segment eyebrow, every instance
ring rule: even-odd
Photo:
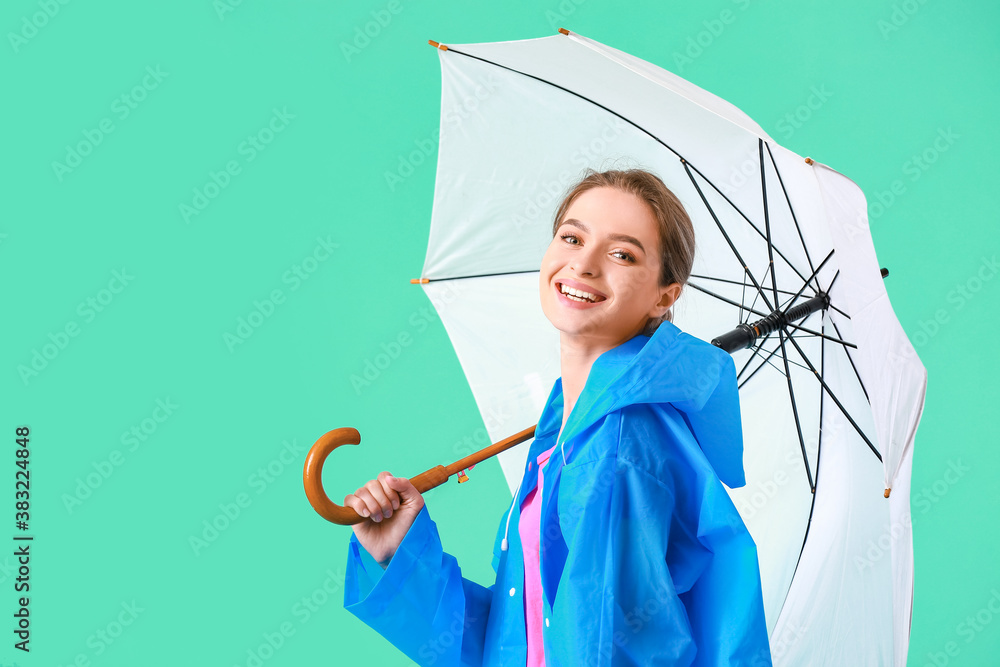
[[[632,236],[624,234],[614,233],[616,234],[609,234],[608,238],[612,240],[630,243],[636,246],[645,254],[646,252],[645,248],[639,240]],[[565,219],[562,224],[567,224],[578,228],[587,233],[591,232],[590,228],[583,223],[576,219]]]

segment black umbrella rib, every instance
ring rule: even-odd
[[[761,355],[763,361],[743,381],[738,384],[738,389],[740,389],[760,370],[766,366],[770,366],[776,370],[779,374],[786,375],[777,367],[770,360],[780,349],[777,345],[768,355],[766,358]],[[770,336],[761,341],[761,343],[751,356],[743,370],[747,368],[752,360],[759,354],[764,342],[770,338]]]
[[[799,353],[823,388],[869,447],[879,460],[882,461],[882,456],[865,434],[861,428],[855,422],[847,410],[828,386],[823,379],[821,374],[816,370],[804,352],[793,339],[789,339],[791,343],[795,346]]]
[[[744,269],[745,273],[751,280],[758,293],[763,299],[769,310],[773,310],[774,308],[767,299],[763,292],[763,288],[757,283],[749,269],[747,264],[738,251],[708,201],[693,175],[687,161],[682,160],[686,172],[703,202],[732,251]]]
[[[810,489],[815,490],[815,486],[809,464],[796,403],[795,398],[784,340],[785,338],[783,330],[779,329],[778,333],[781,350],[781,354],[785,367],[785,371],[788,390],[801,451],[809,483]],[[792,343],[798,348],[798,344]]]
[[[698,274],[690,274],[691,278],[705,279],[714,281],[746,286],[745,282],[742,283],[737,281]],[[783,290],[779,289],[778,292],[787,295],[799,295],[800,293],[794,293],[789,290]]]
[[[756,357],[759,355],[764,343],[768,339],[765,337],[760,340],[753,353],[748,359],[743,368],[741,368],[737,375],[738,382],[744,373]],[[738,384],[738,389],[741,389],[760,369],[776,352],[778,348],[775,348],[762,363],[755,368],[747,378]]]
[[[826,263],[834,254],[835,250],[831,249],[831,250],[818,267],[814,268],[810,276],[804,280],[802,287],[796,292],[792,298],[787,301],[783,308],[786,309],[791,306],[794,302],[802,293],[805,288],[810,286],[809,281],[813,279]]]
[[[767,188],[765,174],[765,166],[763,154],[763,149],[764,143],[762,139],[758,139],[758,147],[760,167],[762,201],[762,205],[764,217],[769,264],[769,270],[771,274],[771,279],[775,308],[780,301],[778,295],[776,284],[776,273],[774,266],[773,248],[770,231],[770,217],[767,202]]]
[[[708,290],[703,287],[689,281],[687,285],[727,303],[731,305],[740,307],[748,311],[761,317],[767,317],[769,314],[749,308],[737,302],[715,293]]]
[[[804,289],[809,285],[809,281],[813,279],[833,255],[835,251],[831,250],[818,267],[815,268],[810,276],[799,290],[794,296],[783,304],[782,310],[787,310],[801,294]],[[786,326],[790,326],[815,336],[819,337],[850,347],[857,349],[856,345],[807,328],[793,322],[785,322]],[[839,275],[839,269],[831,282],[831,288],[833,283]],[[835,309],[840,313],[839,309]]]
[[[492,277],[508,275],[514,275],[530,273],[539,273],[539,269],[532,269],[530,270],[526,270],[502,272],[471,275],[451,277],[433,278],[427,278],[421,279],[430,282],[435,282],[449,280],[457,280],[487,277]]]
[[[805,332],[814,337],[817,337],[849,347],[857,349],[857,345],[848,342],[810,329],[794,323],[788,322],[786,325]],[[790,334],[788,337],[791,338]]]
[[[860,385],[869,404],[871,401],[856,365],[849,351],[845,350],[850,363],[854,371]],[[831,317],[831,322],[838,336],[841,335],[835,321],[834,322]]]
[[[812,489],[812,496],[809,515],[799,556],[792,576],[794,577],[802,557],[808,536],[815,507],[816,497],[816,493],[819,481],[822,446],[823,401],[821,397],[819,409],[819,420],[817,452],[816,463],[816,474],[815,485]],[[825,346],[821,346],[821,372],[825,372]],[[823,327],[825,331],[825,322],[823,322]]]
[[[791,270],[802,279],[803,283],[808,284],[809,279],[804,276],[781,251],[778,247],[774,246],[770,241],[767,234],[763,233],[744,213],[709,180],[695,167],[681,158],[689,177],[694,185],[703,202],[732,248],[733,244],[722,228],[721,224],[708,202],[706,197],[691,173],[692,170],[704,179],[706,183],[714,188],[726,201],[735,210],[744,218],[753,230],[757,232],[760,237],[764,239],[768,246],[769,256],[772,251],[782,258]],[[763,289],[754,281],[759,294]],[[746,271],[749,272],[745,262],[740,258],[741,263],[743,264]],[[751,280],[754,280],[751,275]]]
[[[809,265],[812,270],[813,264],[800,227],[788,194],[777,166],[770,149],[769,144],[765,143],[770,160],[785,198],[790,213]],[[817,291],[823,291],[819,283],[818,277],[816,279],[816,287]],[[812,275],[815,276],[818,270],[814,270]]]
[[[447,52],[454,53],[478,60],[485,63],[531,78],[559,89],[605,110],[628,123],[643,132],[666,148],[680,159],[685,160],[678,152],[663,141],[644,128],[634,122],[611,109],[587,97],[553,82],[542,78],[493,61],[448,47]]]
[[[829,294],[832,289],[834,284],[839,276],[840,271],[838,270],[831,281],[827,293]],[[848,315],[848,314],[836,307],[831,304],[830,307],[849,320],[853,319]]]
[[[765,234],[757,227],[741,209],[737,206],[713,183],[698,170],[694,165],[690,165],[694,172],[703,178],[707,184],[711,186],[750,226],[762,239],[766,238]],[[788,267],[800,277],[804,282],[806,279],[798,269],[782,252],[779,248],[774,247],[775,253],[784,260]]]
[[[465,56],[521,75],[552,86],[598,107],[619,118],[644,133],[679,158],[687,166],[700,176],[709,185],[763,238],[766,237],[760,230],[739,207],[734,204],[725,194],[692,163],[661,139],[633,121],[608,107],[594,100],[546,79],[513,68],[502,64],[449,47],[448,52]],[[800,278],[805,279],[795,266],[779,249],[775,247],[776,252]]]

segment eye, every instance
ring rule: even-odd
[[[568,243],[575,245],[579,245],[579,241],[578,237],[571,233],[567,233],[560,236],[561,239]]]
[[[635,256],[628,252],[623,250],[615,250],[612,254],[627,262],[631,263],[635,263],[636,259]]]

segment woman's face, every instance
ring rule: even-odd
[[[542,260],[540,272],[540,295],[543,312],[555,327],[578,342],[610,349],[642,332],[648,319],[661,317],[679,295],[680,285],[676,283],[663,288],[658,284],[661,268],[659,235],[655,218],[648,206],[634,195],[605,186],[584,191],[569,207]]]

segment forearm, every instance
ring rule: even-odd
[[[393,556],[378,564],[352,536],[349,548],[344,604],[345,608],[375,630],[419,664],[481,664],[486,625],[488,620],[492,591],[463,577],[454,557],[443,551],[436,528],[424,507]]]

